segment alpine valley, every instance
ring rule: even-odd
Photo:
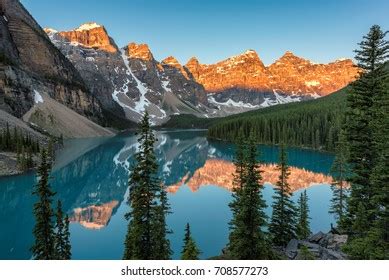
[[[288,51],[271,65],[265,66],[258,55],[253,49],[214,64],[203,64],[193,57],[184,65],[171,56],[161,61],[156,60],[147,44],[130,43],[122,48],[118,46],[102,25],[95,23],[87,23],[68,31],[57,31],[51,28],[42,29],[18,0],[1,0],[0,19],[0,96],[1,124],[10,123],[24,129],[13,117],[17,118],[40,133],[48,133],[55,136],[63,135],[68,138],[87,137],[114,134],[112,128],[120,129],[132,127],[140,120],[145,110],[149,111],[152,125],[162,125],[170,119],[172,115],[193,115],[199,118],[221,117],[279,104],[309,100],[330,94],[346,86],[358,76],[358,69],[350,59],[340,59],[328,64],[317,64],[299,57]]]

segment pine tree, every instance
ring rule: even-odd
[[[346,225],[351,235],[348,243],[344,249],[352,259],[365,259],[388,258],[389,244],[389,215],[387,207],[389,203],[388,175],[389,160],[388,135],[389,131],[388,68],[387,64],[389,56],[389,43],[385,38],[388,32],[383,32],[379,26],[374,25],[360,44],[360,49],[355,51],[358,64],[364,71],[357,81],[353,83],[353,89],[348,99],[348,128],[347,133],[350,150],[350,162],[352,167],[351,186],[351,193],[348,206]]]
[[[64,222],[63,217],[62,206],[61,201],[58,200],[57,205],[56,219],[55,232],[55,244],[56,258],[60,260],[63,256],[64,244],[64,240],[63,236],[64,234]]]
[[[236,172],[234,176],[234,181],[233,200],[229,205],[233,215],[230,225],[230,229],[228,249],[231,258],[236,259],[266,259],[270,258],[270,250],[262,228],[266,225],[266,216],[264,212],[266,205],[263,199],[262,194],[263,185],[260,183],[262,179],[257,158],[257,148],[251,136],[247,144],[238,143],[234,164],[235,163]]]
[[[289,167],[287,163],[287,156],[286,151],[284,146],[282,145],[280,149],[280,156],[278,166],[277,168],[280,172],[279,179],[276,185],[275,195],[273,197],[273,209],[272,213],[271,222],[269,226],[269,231],[272,237],[273,244],[277,246],[286,246],[290,240],[296,237],[295,208],[293,201],[291,199],[292,194],[288,182],[288,178],[290,174]]]
[[[71,252],[70,234],[69,225],[69,219],[68,215],[66,215],[64,221],[64,232],[63,236],[64,240],[64,247],[62,260],[70,260],[72,255]]]
[[[34,259],[43,260],[51,260],[56,258],[55,247],[55,236],[53,220],[52,198],[55,194],[51,189],[49,183],[50,165],[47,161],[47,155],[45,150],[42,150],[41,155],[41,162],[38,168],[37,173],[39,181],[32,193],[38,196],[38,200],[34,205],[35,224],[33,232],[35,239],[34,243],[31,249]]]
[[[48,143],[48,147],[47,151],[48,157],[48,161],[51,163],[49,164],[53,164],[55,160],[55,156],[54,141],[53,137],[50,137]]]
[[[181,253],[181,259],[184,260],[198,260],[201,253],[196,244],[196,243],[191,235],[190,226],[188,222],[186,225],[185,232],[183,249]]]
[[[307,239],[311,233],[309,219],[310,219],[309,214],[308,198],[306,190],[303,190],[305,191],[301,193],[297,203],[298,204],[297,213],[297,221],[296,234],[299,240],[300,239]]]
[[[351,223],[357,222],[360,202],[368,213],[368,221],[375,221],[375,206],[372,199],[374,192],[371,183],[371,177],[374,165],[375,152],[372,148],[374,143],[373,136],[373,129],[372,125],[374,120],[373,103],[377,95],[383,95],[385,75],[383,68],[384,63],[387,59],[389,50],[388,43],[385,39],[386,32],[382,31],[379,26],[373,25],[366,36],[363,37],[363,41],[359,43],[360,49],[355,51],[359,67],[364,70],[358,79],[352,85],[352,89],[348,96],[348,109],[346,113],[347,119],[346,133],[349,144],[349,160],[352,166],[352,175],[350,179],[351,185],[351,193],[348,206],[349,215],[349,219]],[[366,228],[360,230],[367,232],[370,223],[366,223]]]
[[[187,222],[185,229],[184,242],[183,250],[182,250],[181,254],[183,253],[185,246],[185,244],[187,244],[191,236],[190,224],[188,223]]]
[[[334,215],[337,221],[338,226],[342,230],[346,230],[341,227],[345,221],[345,215],[347,208],[347,179],[350,173],[350,171],[347,160],[348,156],[347,147],[344,131],[341,130],[338,141],[335,148],[336,154],[334,161],[331,168],[331,173],[333,177],[334,181],[331,183],[331,187],[333,195],[331,200],[331,204],[330,208],[329,213]]]
[[[150,128],[149,117],[147,111],[142,120],[140,130],[140,136],[138,140],[139,146],[139,151],[135,155],[136,162],[131,167],[131,174],[129,180],[129,192],[128,203],[132,209],[126,214],[126,218],[129,220],[128,229],[125,241],[124,259],[134,259],[149,260],[157,256],[154,250],[158,252],[158,258],[168,258],[170,255],[170,246],[166,237],[167,230],[166,225],[165,216],[169,210],[166,194],[158,177],[157,176],[158,166],[154,152],[155,137]]]
[[[170,246],[170,242],[166,235],[173,233],[167,227],[166,220],[166,216],[171,213],[170,210],[170,206],[168,202],[166,190],[165,190],[163,185],[161,188],[159,195],[160,204],[155,208],[155,217],[153,221],[153,238],[152,243],[154,247],[153,250],[153,260],[167,260],[171,258],[172,252]]]
[[[58,200],[57,207],[56,217],[55,234],[55,245],[56,259],[61,260],[67,260],[71,258],[71,255],[70,250],[71,250],[69,238],[70,238],[69,226],[69,222],[68,217],[64,217],[64,214],[62,210],[62,204],[60,200]]]

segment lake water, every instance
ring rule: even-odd
[[[128,167],[137,148],[135,135],[127,135],[110,138],[78,139],[66,141],[65,146],[58,154],[52,174],[52,186],[57,193],[56,198],[62,200],[64,209],[71,218],[71,238],[73,259],[121,259],[127,222],[123,215],[129,210],[126,204],[128,173]],[[233,170],[232,160],[234,152],[233,145],[221,142],[207,141],[204,131],[175,131],[173,132],[156,132],[158,138],[156,152],[160,168],[160,173],[169,192],[169,199],[173,213],[168,216],[168,225],[174,232],[170,237],[174,253],[173,258],[177,259],[181,250],[185,224],[189,221],[195,239],[202,251],[202,259],[217,255],[226,244],[228,239],[228,223],[231,217],[228,204],[231,200],[231,174]],[[35,198],[32,194],[32,188],[36,181],[34,172],[20,176],[0,178],[0,259],[30,259],[31,255],[29,249],[33,241],[32,230],[34,223],[32,209]],[[288,149],[289,164],[292,168],[291,185],[296,190],[293,197],[296,201],[303,187],[308,190],[312,232],[327,231],[334,219],[328,212],[331,191],[328,183],[331,179],[328,175],[333,159],[331,154],[299,149]],[[279,148],[270,146],[259,146],[263,163],[265,186],[263,193],[268,205],[267,214],[271,215],[271,205],[273,190],[271,183],[275,183],[278,174],[271,163],[277,162]]]

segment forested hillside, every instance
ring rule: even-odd
[[[208,134],[209,138],[234,141],[241,132],[247,137],[249,134],[253,134],[258,143],[269,144],[277,144],[284,142],[291,146],[296,146],[307,147],[332,151],[341,125],[346,105],[346,98],[348,87],[337,92],[322,98],[310,101],[280,105],[250,112],[217,120],[209,129]]]

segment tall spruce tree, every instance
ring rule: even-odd
[[[197,245],[193,238],[191,234],[190,227],[189,223],[187,223],[185,229],[184,242],[183,249],[181,253],[181,259],[184,260],[198,260],[201,253],[197,246]]]
[[[69,224],[70,224],[68,215],[66,215],[64,221],[64,232],[63,236],[64,240],[64,247],[62,259],[65,260],[70,260],[72,256],[71,250],[70,235]]]
[[[273,209],[272,213],[271,222],[269,226],[269,231],[272,237],[272,241],[274,245],[281,246],[286,246],[290,240],[296,237],[295,205],[291,199],[292,194],[288,182],[288,178],[290,174],[289,167],[287,163],[287,156],[285,147],[281,144],[280,151],[279,162],[277,168],[280,172],[279,179],[276,185],[275,195],[273,197]]]
[[[344,248],[351,258],[358,259],[378,259],[389,258],[389,237],[388,228],[389,216],[387,207],[389,202],[388,176],[388,133],[389,129],[388,110],[388,64],[389,52],[389,43],[385,38],[388,32],[383,32],[378,25],[373,25],[360,44],[360,49],[356,50],[358,65],[364,70],[361,74],[359,79],[353,83],[352,90],[348,96],[347,133],[350,150],[350,162],[352,167],[351,186],[351,193],[348,205],[347,226],[350,230],[351,235],[348,244]]]
[[[61,260],[67,260],[71,259],[71,249],[70,240],[69,221],[68,216],[64,217],[64,214],[62,208],[62,204],[60,200],[58,200],[57,205],[56,217],[55,234],[55,245],[56,259]]]
[[[236,259],[266,259],[270,258],[270,250],[262,228],[266,225],[266,215],[264,211],[266,204],[262,196],[263,185],[261,184],[262,178],[257,159],[257,149],[254,140],[250,137],[249,141],[244,144],[242,140],[238,143],[234,162],[236,170],[234,177],[233,201],[229,205],[233,216],[230,222],[230,229],[228,249],[231,258]]]
[[[338,228],[342,231],[347,230],[342,227],[345,222],[345,214],[347,210],[347,192],[348,194],[347,185],[347,179],[350,174],[349,166],[347,160],[348,156],[347,147],[344,131],[340,130],[339,138],[336,144],[336,149],[335,147],[336,155],[334,161],[331,168],[331,173],[334,180],[331,184],[332,194],[333,192],[329,213],[334,215],[337,222]]]
[[[166,237],[168,231],[166,225],[165,216],[169,210],[166,194],[157,175],[158,166],[154,152],[154,144],[156,140],[150,126],[148,113],[146,112],[141,122],[138,141],[139,145],[139,151],[135,155],[135,162],[131,167],[131,172],[129,180],[129,192],[128,203],[131,208],[130,212],[126,213],[126,218],[129,220],[128,229],[125,241],[125,247],[123,257],[125,259],[134,259],[149,260],[155,258],[168,258],[170,255],[170,246]]]
[[[348,207],[350,224],[357,222],[360,205],[361,202],[368,215],[368,221],[375,221],[375,206],[372,198],[374,193],[371,181],[375,161],[376,153],[373,140],[374,134],[373,123],[374,119],[373,104],[375,99],[379,96],[384,95],[385,70],[383,71],[384,62],[388,59],[388,42],[384,39],[387,32],[383,32],[378,25],[373,25],[366,36],[363,37],[363,41],[359,43],[360,49],[355,50],[356,54],[355,58],[359,66],[363,71],[360,76],[352,85],[352,89],[349,93],[348,98],[348,109],[346,113],[347,120],[346,131],[347,138],[349,145],[349,160],[352,166],[352,175],[350,179],[351,185],[351,192]],[[361,228],[358,234],[362,234],[367,231],[369,227],[369,222],[365,228]]]
[[[166,222],[166,216],[171,213],[170,210],[170,206],[168,202],[166,190],[165,190],[163,185],[161,185],[159,194],[158,195],[159,201],[159,205],[155,209],[155,216],[153,220],[153,238],[152,243],[154,247],[153,250],[153,259],[158,260],[166,260],[171,258],[172,252],[169,239],[168,240],[167,235],[172,233],[172,231],[168,229]]]
[[[61,260],[63,259],[65,247],[64,228],[64,220],[62,208],[62,204],[60,200],[58,200],[57,205],[56,217],[55,234],[55,243],[56,259]]]
[[[41,155],[41,162],[38,168],[37,173],[39,180],[38,184],[35,187],[33,194],[38,196],[38,200],[34,205],[35,225],[33,230],[33,234],[35,239],[34,243],[31,249],[33,258],[39,260],[51,260],[56,258],[55,245],[55,237],[53,217],[54,215],[52,207],[52,201],[55,194],[51,189],[49,183],[50,165],[47,161],[47,154],[45,150],[42,150]]]
[[[311,233],[309,219],[310,221],[309,213],[308,198],[306,190],[303,190],[305,191],[301,193],[297,203],[298,204],[297,213],[297,221],[296,234],[299,239],[307,239]]]

